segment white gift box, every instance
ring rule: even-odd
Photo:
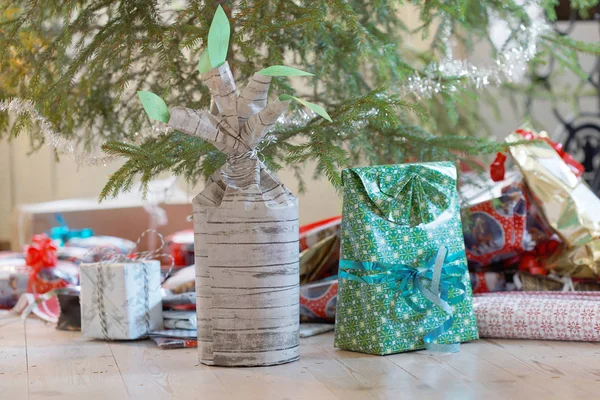
[[[161,289],[160,262],[156,260],[137,260],[129,262],[116,262],[106,261],[97,263],[81,264],[81,290],[80,294],[82,333],[85,337],[112,340],[131,340],[146,337],[150,331],[163,329]]]

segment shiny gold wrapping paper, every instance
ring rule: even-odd
[[[600,200],[582,179],[577,178],[568,166],[548,143],[540,141],[534,141],[529,143],[510,147],[510,152],[515,162],[521,170],[530,189],[549,224],[564,242],[565,249],[548,262],[546,266],[559,274],[585,278],[593,278],[600,275],[600,223]],[[513,132],[506,139],[507,144],[523,140],[522,136]]]
[[[549,259],[546,263],[546,267],[553,270],[560,276],[570,276],[578,278],[594,279],[600,277],[600,238],[596,238],[583,245],[570,248],[566,248],[561,251],[555,256]]]

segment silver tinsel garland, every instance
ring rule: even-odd
[[[29,115],[34,124],[38,127],[39,132],[43,138],[45,143],[55,149],[58,154],[68,156],[74,159],[79,166],[83,165],[92,166],[105,166],[109,163],[115,161],[120,157],[112,156],[91,156],[85,151],[78,148],[76,139],[68,139],[63,137],[56,132],[50,122],[38,112],[33,101],[14,98],[0,101],[0,112],[6,111],[15,115]],[[172,132],[171,128],[165,125],[153,125],[134,134],[135,139],[134,144],[142,143],[144,139]]]
[[[446,49],[446,55],[440,63],[430,63],[422,74],[416,73],[408,78],[408,83],[399,89],[402,94],[412,93],[422,98],[428,98],[440,92],[453,92],[462,87],[468,86],[480,89],[491,86],[498,86],[505,82],[518,82],[522,80],[527,72],[528,64],[537,54],[539,40],[545,34],[553,30],[544,18],[537,0],[526,3],[526,8],[530,15],[532,24],[525,26],[517,20],[504,20],[497,14],[491,11],[488,12],[490,22],[503,26],[505,30],[513,32],[502,45],[494,63],[490,66],[484,67],[478,66],[466,60],[456,60],[453,55],[451,39],[452,34],[449,22],[443,20],[443,31],[441,39]],[[449,82],[443,82],[444,78],[458,78]]]

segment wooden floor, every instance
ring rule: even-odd
[[[296,399],[498,399],[600,399],[600,344],[512,340],[483,340],[463,345],[458,354],[415,352],[382,357],[342,351],[333,348],[333,334],[326,334],[301,340],[301,361],[276,367],[248,368],[221,368],[198,365],[195,349],[160,350],[150,341],[116,343],[84,340],[78,332],[61,332],[37,320],[29,319],[25,325],[21,319],[0,319],[0,399],[14,400],[25,399],[104,399],[108,400],[127,399]]]

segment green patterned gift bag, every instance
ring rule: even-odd
[[[335,333],[335,346],[343,349],[381,355],[426,348],[436,350],[457,351],[460,342],[478,339],[477,325],[472,306],[472,295],[467,267],[456,186],[456,170],[452,162],[378,166],[348,169],[343,172],[344,192],[342,228],[342,242]]]

